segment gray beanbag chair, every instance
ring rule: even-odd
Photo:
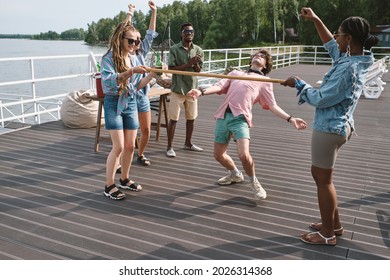
[[[97,94],[91,90],[81,90],[79,91],[75,91],[68,94],[63,101],[60,111],[61,118],[65,126],[72,128],[89,128],[96,127],[96,123],[97,119],[99,102],[90,99],[89,96],[94,96]],[[104,116],[103,112],[101,116]],[[102,119],[102,125],[104,122]]]

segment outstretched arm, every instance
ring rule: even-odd
[[[281,108],[277,105],[276,104],[269,107],[270,111],[281,118],[292,124],[295,128],[299,130],[304,129],[307,127],[307,124],[303,119],[294,117],[288,114]]]
[[[308,20],[312,21],[314,23],[318,33],[323,43],[326,43],[333,39],[333,35],[332,34],[324,24],[320,18],[313,12],[311,8],[304,8],[306,7],[302,8],[300,16],[305,19]]]
[[[149,83],[150,83],[152,79],[156,77],[156,73],[154,72],[150,72],[149,74],[142,78],[138,85],[137,90],[139,90],[143,88]],[[142,67],[141,65],[140,67]]]
[[[188,92],[187,95],[188,96],[192,97],[194,100],[198,98],[199,96],[204,95],[209,95],[217,93],[221,91],[221,87],[217,86],[212,86],[206,89],[193,89]]]

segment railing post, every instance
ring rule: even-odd
[[[208,62],[209,60],[208,68],[208,72],[211,72],[211,50],[209,50],[208,53]]]
[[[228,65],[228,49],[226,49],[225,52],[225,69],[227,69]]]
[[[34,78],[35,80],[34,63],[33,58],[32,57],[30,60],[31,75],[32,83],[32,93],[33,103],[34,113],[38,113],[37,107],[36,96],[36,90]],[[35,124],[39,124],[39,119],[40,119],[37,114],[36,116],[35,114],[34,118]],[[24,112],[24,111],[25,110],[21,111]]]
[[[242,63],[242,49],[240,49],[239,52],[238,64],[238,68],[241,69]]]
[[[0,114],[1,122],[1,126],[4,127],[4,123],[3,119],[4,121],[3,105],[2,103],[3,103],[1,99],[0,101]]]

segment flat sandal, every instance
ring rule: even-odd
[[[120,178],[119,180],[120,184],[118,186],[119,188],[128,190],[138,192],[142,191],[142,186],[139,184],[133,181],[128,178],[127,178],[123,180]]]
[[[313,245],[326,245],[335,246],[337,242],[336,237],[335,235],[332,236],[327,238],[325,237],[318,231],[319,232],[312,232],[304,234],[301,235],[300,240],[305,243]],[[320,238],[321,236],[321,241],[316,241],[316,242],[305,239],[306,238],[310,236],[316,235],[317,234]]]
[[[322,223],[312,223],[309,225],[309,229],[310,228],[316,231],[320,231],[322,228]],[[334,233],[336,236],[340,236],[343,235],[344,231],[344,229],[345,228],[341,227],[338,229],[334,229]]]
[[[105,186],[105,189],[103,194],[107,197],[108,197],[113,200],[121,200],[125,198],[125,194],[123,193],[118,189],[115,191],[111,191],[116,188],[117,188],[117,185],[115,184],[113,184],[109,186]]]

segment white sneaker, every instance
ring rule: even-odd
[[[174,148],[170,148],[167,152],[166,155],[169,157],[176,157],[176,154],[174,150],[172,149]]]
[[[193,146],[189,147],[185,145],[184,146],[184,150],[196,151],[199,152],[203,151],[203,148],[197,146],[193,144],[191,145]]]
[[[266,191],[263,189],[260,183],[256,178],[255,181],[249,184],[250,189],[252,190],[255,198],[259,200],[264,199],[267,197]]]
[[[244,181],[244,177],[241,171],[238,175],[233,175],[229,174],[226,176],[219,179],[218,182],[219,185],[229,185],[233,183],[238,183]]]

